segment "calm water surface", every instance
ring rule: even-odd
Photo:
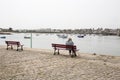
[[[77,34],[73,34],[73,35],[69,34],[68,37],[68,38],[71,37],[73,39],[74,43],[77,47],[81,53],[95,53],[102,54],[113,55],[120,56],[120,37],[116,36],[105,36],[91,35],[87,35],[83,38],[79,38],[78,39]],[[51,44],[52,43],[57,43],[66,44],[64,43],[68,40],[66,39],[60,38],[55,34],[39,34],[33,33],[32,36],[32,47],[35,48],[48,49],[52,49]],[[6,36],[6,39],[0,39],[0,45],[6,45],[5,42],[5,40],[15,40],[19,41],[24,44],[25,47],[30,47],[30,39],[24,39],[24,36],[30,36],[30,34],[28,33],[21,33],[17,34],[15,33],[11,35],[0,35],[1,36]]]

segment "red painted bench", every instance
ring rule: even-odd
[[[72,55],[70,55],[71,57],[76,56],[77,56],[76,53],[76,51],[78,51],[76,46],[74,45],[70,45],[60,44],[56,44],[52,43],[52,47],[54,48],[54,56],[56,53],[56,49],[58,52],[57,51],[58,55],[60,54],[59,50],[71,50],[72,51]]]
[[[6,45],[7,43],[7,48],[6,48],[8,51],[8,47],[11,46],[11,49],[13,49],[13,45],[16,45],[17,47],[17,51],[18,51],[20,46],[21,50],[23,50],[23,45],[21,45],[19,41],[5,41]]]

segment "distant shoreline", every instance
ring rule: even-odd
[[[12,32],[0,32],[0,34],[7,35],[11,35]]]
[[[82,34],[84,33],[68,33],[56,32],[0,32],[0,35],[11,35],[13,33],[35,33],[38,34],[36,33],[45,34]],[[102,34],[97,34],[93,33],[95,34],[84,34],[86,35],[96,35],[109,36],[117,36],[119,35],[107,34],[108,35]]]

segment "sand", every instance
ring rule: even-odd
[[[68,53],[68,51],[60,51],[60,55],[53,55],[53,50],[40,49],[36,49],[24,48],[24,51],[9,50],[6,50],[6,46],[0,46],[0,80],[120,80],[120,56],[101,55],[95,54],[97,55],[95,55],[84,53],[77,52],[77,54],[78,56],[74,58],[71,58]]]

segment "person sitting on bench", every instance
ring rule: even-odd
[[[73,43],[72,38],[70,38],[66,41],[66,45],[74,45],[74,41]],[[72,49],[68,48],[69,52],[70,56],[71,54],[71,50],[74,54],[75,53],[74,49]],[[73,56],[73,55],[72,54],[72,56]],[[76,55],[75,54],[75,56],[76,56]]]

